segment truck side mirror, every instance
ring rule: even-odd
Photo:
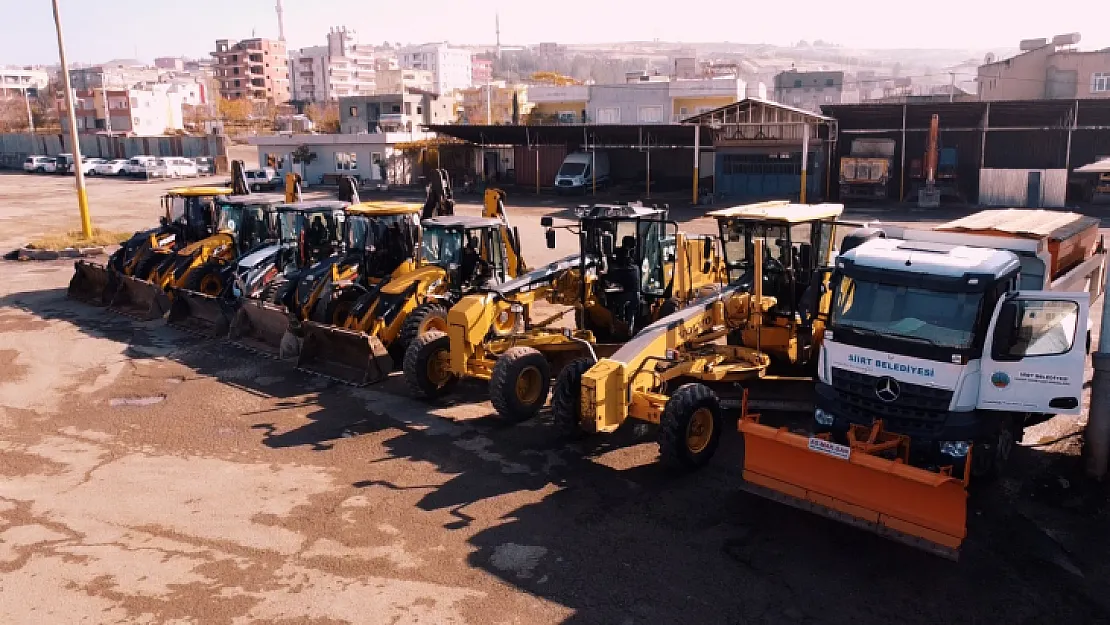
[[[548,228],[546,231],[546,244],[548,249],[556,249],[556,231],[552,228]]]
[[[601,235],[601,245],[603,256],[609,257],[613,255],[614,251],[614,237],[612,233],[606,232]]]
[[[541,218],[540,226],[545,228],[549,228],[553,227],[553,218],[549,216],[545,216]]]

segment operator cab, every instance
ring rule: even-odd
[[[217,232],[231,235],[234,239],[238,254],[243,254],[264,242],[277,240],[278,234],[275,208],[284,202],[284,196],[272,194],[251,194],[224,197],[217,201]]]
[[[349,207],[345,239],[346,257],[344,264],[357,263],[361,265],[360,273],[371,279],[388,278],[403,264],[414,259],[420,238],[419,205],[389,202],[355,204]]]
[[[283,255],[289,254],[299,267],[306,267],[332,255],[337,252],[342,243],[348,203],[336,200],[322,200],[285,204],[278,207],[277,218],[281,246]]]
[[[174,226],[180,229],[185,241],[198,241],[214,233],[216,224],[216,201],[232,194],[232,189],[224,187],[183,187],[169,190],[161,199],[165,214],[161,219],[163,226]]]
[[[504,239],[502,235],[503,222],[495,218],[454,215],[425,219],[422,224],[421,258],[423,263],[441,267],[451,276],[449,283],[464,291],[474,288],[486,288],[504,283],[510,276]]]

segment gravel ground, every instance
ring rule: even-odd
[[[1015,475],[972,494],[964,557],[956,564],[739,491],[739,438],[728,432],[711,466],[693,475],[675,476],[657,465],[653,433],[644,426],[573,444],[554,437],[548,413],[522,425],[499,422],[478,384],[465,384],[451,403],[428,405],[410,398],[397,376],[380,385],[358,390],[305,374],[221,342],[199,339],[157,322],[138,322],[64,299],[71,262],[0,262],[0,622],[21,623],[825,623],[1110,622],[1106,526],[1102,492],[1074,479],[1078,438],[1052,442],[1077,430],[1075,419],[1056,419],[1032,429],[1019,454]],[[6,251],[35,234],[76,224],[72,179],[0,173],[0,249]],[[92,179],[88,188],[96,225],[127,231],[155,222],[160,192],[174,183]],[[539,217],[568,215],[555,200],[509,196],[509,206],[533,264],[570,253],[571,237],[561,237],[557,251],[545,249]],[[907,222],[949,217],[875,208],[849,216]],[[680,208],[673,212],[688,231],[712,232],[713,222]],[[477,213],[476,196],[459,210]]]

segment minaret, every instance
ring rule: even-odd
[[[277,0],[276,7],[276,11],[278,19],[279,35],[279,41],[285,41],[284,30],[283,13],[282,4],[281,0]]]
[[[499,13],[495,13],[495,23],[496,45],[496,55],[498,60],[502,59],[501,58],[500,29],[499,28]]]

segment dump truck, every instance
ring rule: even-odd
[[[839,178],[840,190],[840,199],[867,199],[882,200],[887,199],[896,141],[888,139],[873,139],[859,138],[852,141],[849,156],[841,157]]]
[[[445,330],[447,309],[466,294],[516,278],[527,271],[521,252],[518,233],[510,226],[504,203],[504,191],[490,188],[485,191],[482,216],[443,215],[428,216],[421,221],[419,262],[408,271],[398,272],[360,295],[343,319],[328,316],[324,323],[310,321],[303,324],[304,340],[298,361],[298,368],[353,384],[360,385],[382,380],[404,356],[405,350],[416,337],[432,329]]]
[[[242,301],[249,299],[275,304],[279,301],[279,293],[298,272],[337,253],[341,248],[347,203],[336,200],[315,200],[276,205],[275,211],[277,240],[264,240],[259,246],[244,253],[233,263],[227,263],[223,270],[223,292],[216,294],[189,290],[181,288],[175,290],[167,319],[168,323],[195,333],[213,337],[227,335],[232,321]]]
[[[722,293],[706,297],[648,327],[610,357],[564,370],[555,386],[554,419],[587,432],[611,432],[629,417],[659,424],[660,457],[682,468],[702,467],[717,448],[727,399],[739,405],[745,490],[806,509],[954,559],[966,535],[966,501],[969,482],[999,472],[1031,415],[1074,414],[1080,409],[1085,353],[1083,335],[1091,291],[1098,290],[1106,258],[1100,242],[1089,246],[1092,224],[1080,216],[1004,211],[977,215],[930,230],[860,228],[848,235],[832,266],[814,266],[808,288],[771,259],[782,240],[747,231],[744,245],[725,246],[726,253],[746,249],[765,262],[746,263],[752,280],[734,280]],[[816,403],[809,421],[790,414],[762,415],[749,412],[748,391],[786,382],[774,374],[793,356],[817,365]],[[730,345],[717,344],[726,335]]]
[[[578,223],[564,228],[579,236],[579,252],[511,280],[462,298],[447,314],[447,328],[428,332],[410,344],[404,360],[405,381],[416,396],[435,399],[447,393],[458,380],[468,378],[488,381],[491,401],[501,417],[517,421],[533,417],[547,401],[552,377],[567,363],[583,356],[610,353],[655,319],[669,314],[691,299],[719,289],[726,273],[715,237],[690,237],[678,232],[676,223],[667,220],[666,209],[636,205],[595,205],[578,209]],[[561,311],[533,319],[537,302],[562,306]],[[547,216],[540,223],[547,228],[548,248],[555,248],[555,222]],[[574,326],[559,328],[555,322],[573,312]]]
[[[213,234],[215,225],[214,201],[218,198],[225,197],[233,193],[230,187],[182,187],[169,190],[161,199],[163,214],[157,227],[136,232],[115,251],[111,254],[106,265],[84,260],[75,261],[75,271],[67,292],[68,297],[96,305],[108,305],[117,288],[117,275],[130,276],[139,279],[146,279],[150,272],[173,251]]]

